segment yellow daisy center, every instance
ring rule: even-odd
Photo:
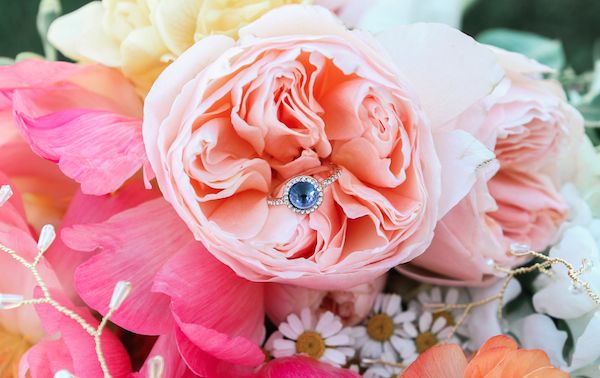
[[[296,344],[296,352],[299,353],[308,355],[313,358],[317,360],[321,358],[324,353],[326,348],[325,341],[322,336],[318,333],[313,331],[306,331],[297,338]]]
[[[451,326],[455,325],[455,321],[454,317],[450,312],[446,311],[439,311],[441,312],[437,312],[433,313],[433,322],[434,322],[439,318],[443,318],[446,320],[446,324],[447,326]]]
[[[438,343],[438,338],[434,333],[430,332],[424,332],[417,335],[415,342],[417,352],[420,354],[424,352],[430,348]]]
[[[394,333],[394,324],[392,318],[386,314],[383,313],[372,316],[368,321],[367,324],[367,332],[371,339],[381,342],[386,341],[390,339]]]
[[[20,335],[7,332],[0,326],[0,378],[9,378],[18,376],[18,368],[21,357],[32,345],[24,338]]]

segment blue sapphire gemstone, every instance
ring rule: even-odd
[[[317,203],[319,199],[319,192],[317,188],[313,183],[301,181],[293,184],[289,190],[288,198],[291,205],[297,209],[302,210],[307,210],[313,208]]]

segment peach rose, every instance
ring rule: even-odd
[[[567,102],[559,82],[543,79],[543,74],[551,73],[550,69],[521,55],[497,49],[493,49],[506,72],[506,78],[491,96],[465,114],[465,118],[482,118],[481,128],[470,131],[495,152],[497,160],[480,172],[480,178],[471,193],[438,224],[433,242],[426,252],[409,265],[398,268],[415,278],[438,283],[478,285],[492,277],[494,264],[515,265],[520,261],[507,253],[512,243],[521,243],[541,252],[551,243],[567,214],[568,208],[558,191],[561,173],[557,162],[565,159],[570,145],[584,134],[582,117]]]
[[[143,132],[147,153],[164,196],[208,250],[242,276],[251,280],[281,282],[321,289],[346,288],[370,281],[394,266],[412,260],[429,246],[437,220],[464,196],[474,183],[476,166],[494,155],[465,131],[442,131],[441,127],[489,94],[503,76],[490,51],[456,30],[438,25],[418,25],[401,30],[391,40],[381,39],[389,47],[387,54],[378,42],[359,32],[349,31],[333,14],[319,7],[293,5],[274,10],[241,30],[239,42],[224,36],[207,37],[192,47],[161,75],[146,99]],[[267,198],[282,195],[281,185],[293,177],[311,172],[321,181],[332,174],[331,163],[338,167],[342,175],[323,191],[323,204],[312,214],[299,215],[284,206],[268,206]]]

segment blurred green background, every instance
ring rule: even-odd
[[[594,52],[600,56],[600,0],[475,0],[465,13],[463,20],[463,30],[469,34],[475,36],[482,31],[491,28],[507,28],[532,32],[562,41],[567,54],[567,65],[573,67],[579,72],[592,69]],[[0,0],[0,56],[14,57],[18,53],[24,51],[42,52],[42,46],[37,34],[35,23],[39,0]],[[73,10],[88,2],[88,0],[62,0],[63,9],[65,13]]]

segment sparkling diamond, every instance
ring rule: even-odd
[[[290,204],[294,206],[297,209],[304,210],[313,208],[317,203],[319,199],[319,190],[313,183],[304,181],[300,181],[293,184],[290,189],[288,196]]]

